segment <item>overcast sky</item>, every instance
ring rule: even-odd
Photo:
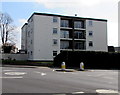
[[[34,12],[50,13],[55,14],[68,15],[73,16],[76,14],[80,17],[86,17],[102,19],[107,19],[108,21],[108,45],[111,46],[118,46],[118,4],[119,0],[2,0],[0,10],[7,13],[13,18],[14,22],[14,23],[17,27],[16,31],[17,35],[16,34],[17,43],[17,47],[21,48],[20,47],[21,39],[21,28],[22,26],[31,15]]]

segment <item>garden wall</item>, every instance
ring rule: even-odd
[[[27,54],[0,54],[1,58],[0,56],[0,59],[4,59],[5,61],[5,59],[18,60],[27,60]]]

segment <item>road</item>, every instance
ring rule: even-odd
[[[71,94],[72,95],[77,94],[81,94],[90,93],[87,95],[94,95],[91,93],[99,93],[96,95],[102,95],[100,94],[104,93],[104,95],[107,95],[111,93],[115,93],[115,95],[118,95],[118,71],[116,70],[93,70],[79,71],[67,72],[55,71],[60,69],[44,67],[28,66],[8,66],[6,67],[2,67],[2,76],[0,76],[0,77],[2,80],[2,93],[47,93],[51,93],[51,95],[67,95],[67,93]],[[24,94],[20,94],[22,95]]]

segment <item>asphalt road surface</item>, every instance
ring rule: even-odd
[[[110,92],[115,94],[114,95],[118,95],[118,71],[116,70],[91,70],[81,71],[67,72],[55,71],[60,69],[44,67],[28,66],[9,66],[5,67],[1,67],[2,69],[2,74],[0,77],[0,78],[2,81],[2,93],[29,93],[29,94],[32,93],[51,93],[51,95],[67,95],[67,93],[71,94],[72,95],[82,94],[87,95],[87,93],[89,93],[88,95],[93,95],[93,93],[97,93],[97,95],[110,95]],[[35,95],[33,94],[31,94],[31,95]],[[22,95],[24,94],[19,94]]]

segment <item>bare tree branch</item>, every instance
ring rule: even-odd
[[[1,13],[0,11],[0,31],[2,42],[3,45],[12,39],[9,39],[10,35],[10,34],[15,28],[12,24],[13,21],[11,17],[6,13]]]

